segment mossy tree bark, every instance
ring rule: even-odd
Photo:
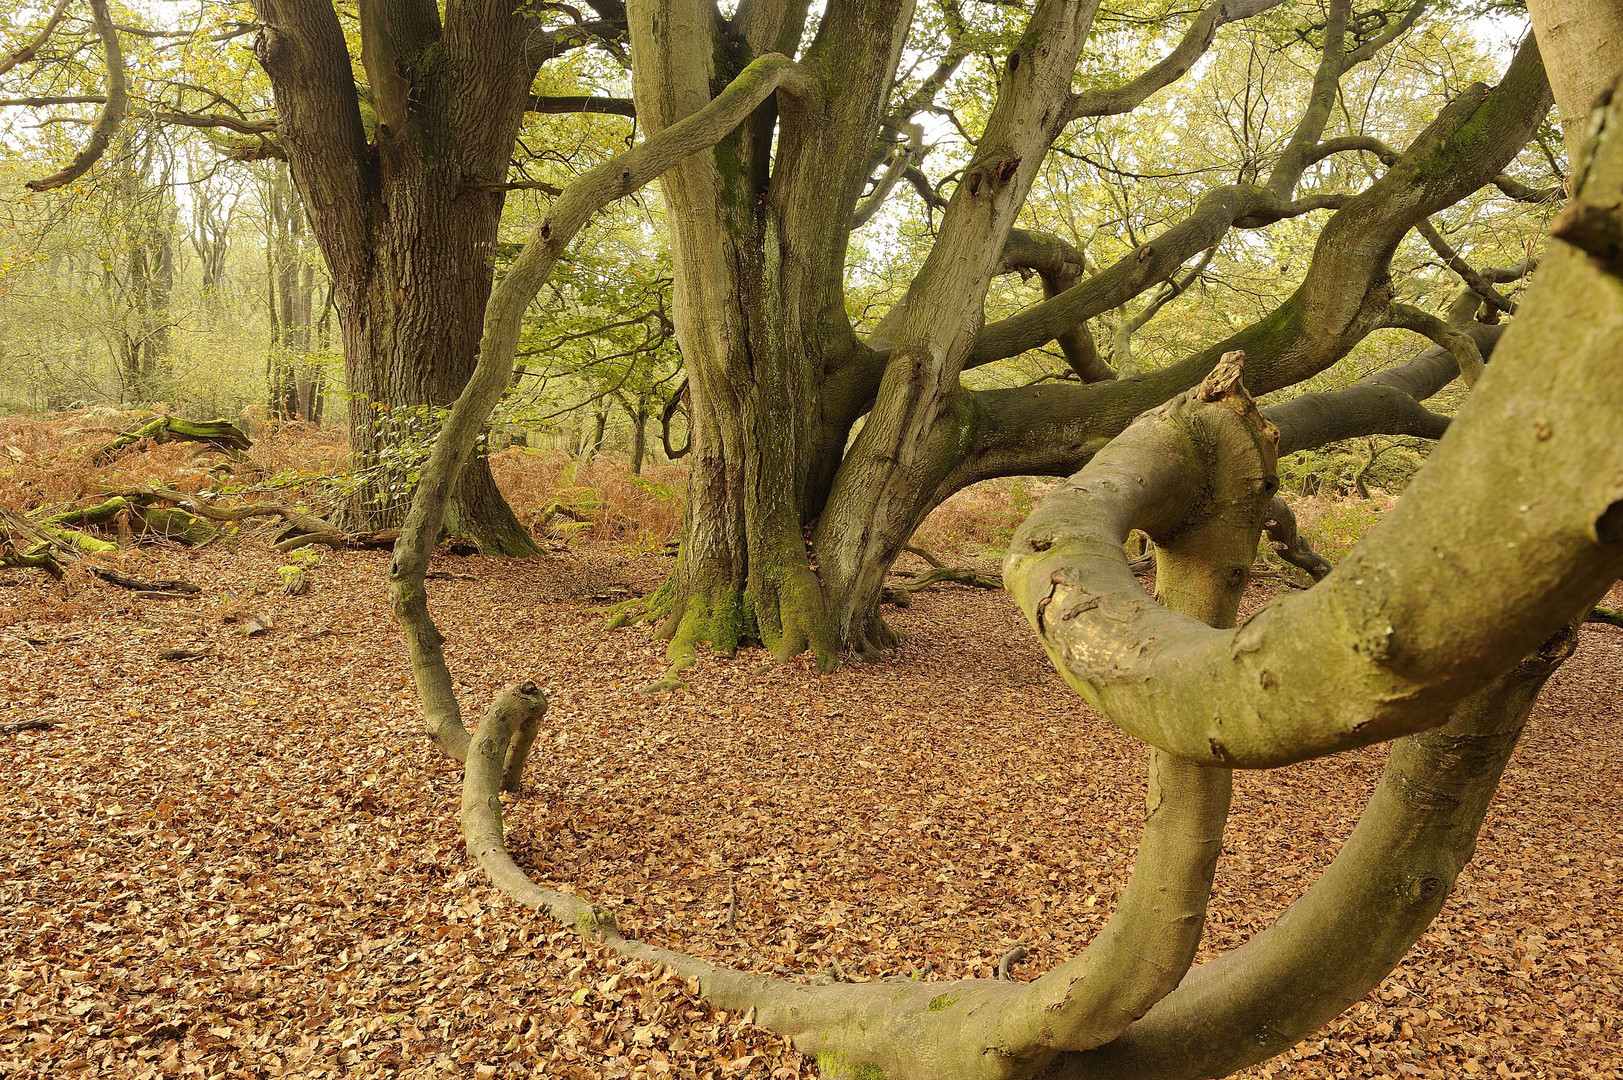
[[[1403,236],[1428,217],[1494,180],[1535,131],[1551,100],[1536,45],[1524,45],[1499,87],[1469,86],[1363,193],[1295,199],[1306,166],[1354,146],[1321,139],[1340,76],[1409,29],[1411,17],[1366,40],[1331,26],[1312,96],[1295,136],[1266,182],[1213,189],[1191,215],[1116,264],[1083,277],[1080,257],[1055,239],[1011,228],[1048,148],[1073,118],[1129,111],[1190,67],[1224,24],[1275,6],[1267,0],[1216,4],[1200,13],[1166,62],[1108,92],[1070,90],[1094,9],[1080,0],[1039,2],[1003,67],[999,92],[973,158],[945,206],[938,238],[903,300],[864,342],[853,333],[843,296],[844,255],[853,229],[872,216],[863,188],[878,169],[877,192],[893,170],[884,131],[903,131],[929,92],[891,101],[891,85],[912,7],[897,3],[831,5],[800,64],[822,91],[791,109],[768,104],[738,132],[661,180],[672,218],[677,332],[690,373],[692,449],[685,537],[672,579],[636,613],[662,618],[675,674],[704,642],[723,653],[759,641],[781,657],[810,648],[825,668],[844,650],[871,653],[894,640],[879,615],[886,573],[925,516],[954,490],[1005,475],[1072,473],[1138,415],[1198,383],[1226,351],[1245,350],[1257,393],[1288,386],[1330,367],[1375,328],[1395,324],[1389,262]],[[1087,321],[1167,281],[1229,232],[1333,208],[1304,283],[1282,307],[1229,338],[1149,376],[1117,380],[1093,347]],[[804,3],[745,2],[729,22],[706,0],[668,0],[631,10],[638,117],[653,130],[693,111],[761,49],[793,49],[805,17]],[[960,373],[1057,340],[1081,382],[981,393],[963,388]],[[1015,271],[1042,275],[1045,299],[1013,317],[984,327],[982,304],[993,275]],[[1440,424],[1422,409],[1400,412],[1347,398],[1321,403],[1321,410],[1361,408],[1350,424],[1439,433]],[[1406,322],[1469,354],[1470,334],[1411,312]]]

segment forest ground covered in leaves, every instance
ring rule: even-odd
[[[503,899],[469,868],[455,820],[461,774],[425,737],[400,637],[384,599],[385,552],[328,553],[306,566],[307,591],[287,596],[276,553],[254,532],[195,549],[149,544],[117,556],[126,572],[205,585],[197,599],[147,600],[72,572],[63,584],[26,569],[0,573],[0,722],[41,719],[55,726],[0,737],[0,1074],[10,1076],[795,1077],[814,1070],[772,1036],[690,997],[680,980],[614,958]],[[635,693],[663,671],[663,645],[644,628],[605,632],[605,603],[656,587],[670,557],[604,537],[521,562],[443,556],[429,586],[465,708],[475,716],[502,685],[533,677],[552,699],[523,793],[508,802],[509,846],[532,875],[605,904],[629,933],[728,963],[798,977],[986,977],[1017,942],[1031,950],[1015,977],[1031,978],[1081,949],[1105,921],[1132,865],[1144,787],[1144,749],[1083,706],[1048,666],[1012,603],[1000,593],[946,585],[890,615],[907,640],[885,659],[820,677],[804,662],[769,667],[762,652],[702,657],[675,694]],[[1623,783],[1623,629],[1592,625],[1540,702],[1453,898],[1410,955],[1368,1000],[1252,1077],[1623,1077]],[[1379,747],[1271,773],[1241,773],[1202,956],[1238,945],[1309,887],[1352,827],[1385,758]],[[167,648],[204,654],[184,662],[160,659]],[[1249,603],[1281,586],[1265,576]]]

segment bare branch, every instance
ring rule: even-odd
[[[1246,19],[1277,6],[1283,0],[1219,0],[1204,9],[1191,25],[1182,40],[1167,57],[1130,82],[1110,89],[1085,91],[1072,96],[1067,108],[1067,123],[1079,118],[1118,115],[1132,111],[1155,93],[1181,78],[1211,46],[1218,28],[1226,24]]]
[[[634,102],[625,98],[591,95],[530,95],[526,111],[541,114],[584,113],[618,115],[633,118],[637,115]]]
[[[1505,297],[1487,280],[1465,261],[1447,242],[1428,219],[1423,219],[1414,226],[1433,249],[1455,273],[1459,275],[1473,292],[1491,306],[1506,314],[1515,314],[1516,304]]]
[[[1428,5],[1429,0],[1415,0],[1403,17],[1391,25],[1379,35],[1347,54],[1345,67],[1350,68],[1371,58],[1413,26]]]
[[[1340,77],[1350,64],[1343,48],[1351,10],[1351,0],[1330,0],[1321,61],[1316,71],[1308,104],[1290,140],[1277,161],[1265,185],[1279,198],[1288,200],[1300,180],[1329,120],[1339,89]]]

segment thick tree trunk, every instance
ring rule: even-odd
[[[375,469],[386,444],[379,413],[388,409],[451,405],[475,364],[490,281],[488,258],[495,239],[502,199],[498,192],[455,192],[451,179],[401,161],[379,206],[373,233],[377,244],[371,275],[363,282],[337,281],[337,299],[350,384],[351,453],[358,473]],[[446,520],[449,530],[475,538],[488,553],[533,555],[536,546],[496,488],[485,456],[474,456],[463,470]],[[377,529],[399,526],[409,504],[409,490],[389,491],[387,482],[364,486],[351,510],[360,528]]]
[[[1551,81],[1571,167],[1576,171],[1589,124],[1590,113],[1605,93],[1610,91],[1623,62],[1623,6],[1606,0],[1528,0],[1527,6],[1541,48],[1556,61],[1551,63]]]
[[[281,136],[311,224],[333,278],[333,299],[341,323],[350,395],[351,446],[355,468],[375,482],[362,483],[349,511],[359,528],[399,525],[410,500],[404,487],[374,481],[385,435],[380,409],[450,406],[476,364],[509,159],[540,56],[533,47],[550,39],[522,12],[499,6],[400,3],[363,6],[362,59],[369,75],[376,125],[370,133],[362,120],[351,57],[334,10],[314,0],[259,0],[256,8],[264,22],[255,49],[275,91]],[[539,550],[496,489],[485,459],[474,457],[457,484],[446,522],[494,553],[527,555]]]
[[[906,0],[860,3],[832,3],[818,37],[800,65],[806,77],[780,118],[770,103],[709,153],[692,158],[661,178],[670,213],[675,284],[672,314],[689,374],[691,448],[687,512],[678,567],[650,609],[664,616],[674,669],[686,665],[701,642],[729,654],[742,642],[760,641],[783,658],[810,649],[826,667],[836,658],[822,589],[809,557],[805,530],[820,508],[855,414],[825,410],[824,379],[857,344],[844,308],[842,273],[851,217],[866,178],[867,152],[885,105],[912,7]],[[660,0],[631,10],[631,37],[639,58],[633,73],[640,121],[655,133],[710,102],[714,86],[732,77],[754,54],[795,45],[804,24],[806,4],[751,7],[731,33],[719,33],[710,6],[697,0]]]

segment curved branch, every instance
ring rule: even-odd
[[[1415,0],[1401,19],[1391,25],[1379,35],[1347,54],[1345,67],[1350,68],[1371,58],[1413,26],[1428,5],[1429,0]]]
[[[1179,43],[1167,57],[1128,83],[1110,89],[1085,91],[1072,95],[1066,111],[1066,124],[1078,118],[1118,115],[1133,111],[1152,95],[1181,78],[1211,46],[1218,27],[1249,18],[1279,5],[1283,0],[1219,0],[1207,7],[1196,18]]]
[[[1270,547],[1282,560],[1307,572],[1314,581],[1322,580],[1334,568],[1309,545],[1299,533],[1294,512],[1284,499],[1276,495],[1270,502],[1263,525]]]
[[[661,439],[664,451],[669,460],[674,461],[688,454],[692,448],[691,429],[688,442],[679,451],[673,447],[671,440],[671,422],[678,408],[682,407],[688,387],[688,381],[685,377],[681,385],[664,405],[660,414],[661,428]]]
[[[1524,663],[1459,704],[1443,726],[1395,743],[1378,787],[1340,853],[1318,882],[1269,927],[1244,945],[1194,969],[1183,983],[1113,1044],[1087,1054],[1064,1056],[1051,1073],[1069,1080],[1107,1076],[1115,1080],[1182,1080],[1227,1075],[1282,1052],[1360,999],[1389,974],[1444,905],[1458,875],[1473,853],[1476,838],[1500,777],[1542,686],[1571,652],[1578,636],[1565,625]]]
[[[1005,565],[1005,579],[1067,681],[1122,728],[1169,752],[1233,767],[1275,766],[1423,730],[1527,654],[1569,619],[1589,609],[1623,569],[1623,445],[1613,434],[1623,386],[1614,376],[1615,342],[1623,332],[1623,281],[1579,252],[1555,244],[1515,323],[1506,331],[1492,377],[1478,386],[1402,501],[1328,579],[1308,592],[1277,599],[1237,632],[1214,631],[1145,601],[1119,547],[1133,527],[1161,535],[1170,527],[1167,508],[1188,505],[1198,492],[1201,468],[1190,437],[1149,413],[1045,501],[1020,530]],[[1614,170],[1603,176],[1623,176],[1623,138],[1617,138]]]
[[[1374,267],[1383,271],[1398,243],[1418,219],[1456,202],[1499,173],[1523,146],[1549,107],[1549,90],[1536,44],[1530,39],[1522,45],[1500,85],[1491,91],[1477,83],[1464,89],[1411,144],[1393,166],[1367,189],[1346,201],[1321,233],[1314,252],[1322,280],[1307,280],[1285,307],[1306,302],[1339,303],[1327,294],[1345,292],[1347,281],[1366,280]],[[1288,204],[1262,188],[1238,185],[1220,188],[1205,196],[1187,220],[1167,230],[1137,252],[1068,291],[982,329],[966,368],[1014,356],[1052,341],[1060,332],[1138,294],[1149,284],[1166,278],[1194,254],[1218,241],[1230,225],[1254,226],[1331,201]],[[1184,373],[1182,388],[1198,380],[1216,358],[1204,358],[1200,371]],[[1237,347],[1253,353],[1250,343],[1224,344],[1222,351]]]
[[[1475,386],[1485,370],[1483,358],[1473,338],[1461,330],[1450,326],[1436,317],[1410,305],[1393,302],[1389,306],[1384,326],[1411,330],[1426,337],[1449,351],[1458,363],[1460,376],[1468,388]]]
[[[906,175],[909,168],[915,168],[925,153],[923,126],[910,121],[900,125],[907,137],[906,142],[897,144],[885,171],[868,196],[854,210],[850,228],[854,230],[867,223],[879,210],[895,187]]]
[[[1000,271],[1039,274],[1045,298],[1052,298],[1081,282],[1086,268],[1085,258],[1075,247],[1058,237],[1014,228],[1005,243]],[[1091,331],[1084,321],[1058,334],[1056,340],[1071,370],[1086,384],[1114,380],[1118,374],[1101,358]]]
[[[62,187],[83,175],[102,157],[126,116],[128,105],[128,84],[121,46],[105,0],[90,0],[94,24],[103,46],[108,70],[106,101],[83,148],[68,165],[54,174],[27,182],[25,186],[33,191],[40,192]]]
[[[452,409],[421,476],[389,570],[391,603],[407,635],[412,666],[428,724],[442,750],[459,761],[466,759],[468,740],[443,654],[443,639],[428,613],[424,580],[429,557],[442,525],[451,489],[497,402],[508,387],[525,311],[580,228],[601,207],[636,190],[678,162],[724,138],[764,100],[802,74],[786,57],[772,53],[751,63],[722,93],[701,109],[575,179],[553,203],[491,295],[487,305],[479,361]]]

